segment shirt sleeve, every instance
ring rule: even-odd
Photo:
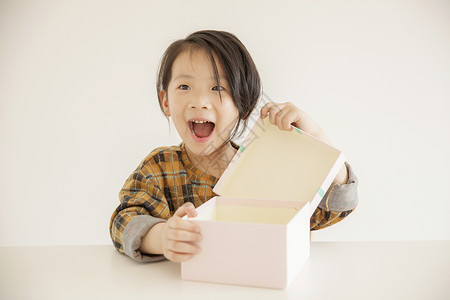
[[[348,183],[340,185],[335,183],[332,184],[314,212],[310,220],[310,225],[311,231],[321,229],[336,224],[342,220],[355,210],[359,201],[357,193],[358,178],[349,164],[345,162],[348,172]]]
[[[113,213],[110,222],[110,233],[113,244],[118,251],[138,261],[159,261],[164,259],[164,255],[154,255],[142,253],[138,250],[140,246],[142,238],[153,226],[159,223],[164,222],[170,217],[170,211],[164,194],[156,183],[152,178],[148,178],[137,170],[128,178],[119,194],[120,204]]]

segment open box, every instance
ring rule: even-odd
[[[270,123],[269,118],[259,118],[212,191],[218,195],[197,208],[198,216],[190,219],[200,226],[203,238],[199,245],[203,251],[191,259],[181,264],[182,279],[243,285],[284,289],[291,283],[309,257],[310,243],[310,218],[345,161],[343,153],[295,127],[293,131],[282,131],[277,126]]]

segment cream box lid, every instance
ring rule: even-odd
[[[263,119],[259,118],[249,133],[213,189],[216,194],[223,196],[267,200],[286,200],[303,202],[310,202],[311,216],[344,163],[346,158],[342,152],[293,126],[293,131],[282,131],[267,118]]]

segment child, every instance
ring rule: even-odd
[[[202,238],[199,228],[195,223],[180,218],[186,215],[196,217],[196,208],[216,195],[212,190],[239,147],[231,140],[245,130],[250,114],[256,105],[261,91],[261,82],[253,61],[243,44],[231,33],[210,30],[196,32],[171,44],[163,55],[157,81],[157,90],[160,107],[166,117],[171,117],[182,141],[178,146],[160,147],[152,151],[129,177],[119,195],[121,202],[111,217],[110,232],[114,246],[121,252],[139,261],[157,261],[166,258],[175,262],[186,261],[202,250],[194,243]],[[311,230],[317,230],[339,222],[354,210],[357,204],[357,179],[349,165],[345,163],[310,220]],[[291,103],[277,104],[270,102],[263,106],[260,112],[262,119],[267,117],[282,130],[292,130],[291,124],[315,136],[325,142],[330,143],[322,129],[301,110]]]

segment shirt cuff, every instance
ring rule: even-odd
[[[328,190],[319,204],[319,207],[327,211],[347,211],[355,209],[359,201],[358,197],[357,192],[358,179],[356,175],[349,164],[345,162],[348,172],[348,180],[346,184],[341,185],[333,183]]]
[[[140,262],[153,262],[160,261],[166,258],[162,255],[143,254],[139,250],[143,236],[155,225],[162,222],[164,222],[167,220],[158,218],[148,215],[140,215],[133,218],[126,226],[123,233],[123,241],[122,239],[123,249],[124,253],[133,259]]]

